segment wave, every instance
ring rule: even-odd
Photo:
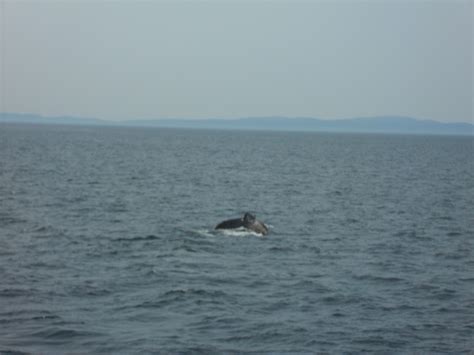
[[[84,337],[94,337],[101,336],[102,334],[95,332],[80,330],[71,329],[54,327],[50,327],[33,333],[31,336],[45,340],[52,341],[50,340],[60,343],[70,343],[71,338]]]
[[[19,217],[13,216],[10,215],[5,213],[1,213],[0,216],[0,223],[4,226],[6,226],[12,224],[23,224],[27,222],[27,220]]]
[[[292,248],[293,247],[288,246],[271,246],[268,250],[269,252],[282,253],[287,253],[296,251]]]
[[[353,275],[352,277],[357,280],[366,281],[383,282],[390,283],[406,281],[404,279],[399,277],[393,276],[380,276],[374,275],[365,274],[361,275]]]
[[[183,295],[190,296],[188,295],[196,296],[215,297],[219,297],[228,296],[226,295],[228,294],[223,291],[217,290],[211,290],[213,291],[203,289],[185,288],[180,288],[168,291],[163,294],[164,297],[175,296],[179,296]]]
[[[255,232],[242,227],[234,229],[202,229],[192,230],[191,232],[203,237],[215,237],[219,236],[234,237],[250,237],[248,236],[264,237],[264,235]]]
[[[226,298],[230,296],[223,291],[219,290],[210,290],[190,288],[177,288],[164,292],[155,299],[146,301],[131,307],[136,308],[160,308],[165,307],[174,303],[179,304],[184,301],[195,302],[200,302],[207,301],[212,303],[216,302],[220,302]]]
[[[192,230],[191,232],[196,234],[200,236],[207,237],[214,237],[216,236],[216,232],[215,234],[214,230],[204,229],[200,229],[196,230]]]
[[[219,234],[221,234],[230,237],[250,237],[248,236],[264,237],[263,234],[254,232],[243,227],[239,228],[233,229],[220,229],[215,231]]]
[[[0,324],[20,323],[23,324],[29,321],[41,322],[56,321],[56,322],[61,320],[61,317],[48,311],[39,311],[41,312],[30,310],[18,310],[16,311],[12,311],[5,313],[0,313]]]
[[[3,288],[5,289],[0,289],[0,298],[5,297],[19,297],[26,296],[24,297],[30,296],[39,291],[37,289],[29,288],[23,289],[25,288]]]
[[[25,352],[16,350],[4,349],[0,348],[0,354],[3,355],[32,355],[32,353]]]
[[[122,241],[129,242],[140,241],[144,241],[159,240],[160,238],[160,237],[153,235],[149,235],[145,236],[141,236],[126,238],[120,238],[112,239],[112,241],[119,241],[124,242]]]

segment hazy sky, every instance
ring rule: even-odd
[[[37,113],[47,115],[73,115],[111,119],[239,117],[256,116],[303,116],[329,119],[381,115],[402,115],[446,121],[473,121],[473,1],[374,1],[198,1],[84,1],[0,0],[1,111]]]

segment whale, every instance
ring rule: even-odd
[[[245,228],[254,232],[264,235],[268,234],[268,227],[261,221],[257,220],[255,216],[248,212],[247,212],[240,218],[226,220],[218,224],[214,229],[230,229]]]

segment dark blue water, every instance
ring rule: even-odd
[[[21,352],[37,354],[147,353],[184,351],[333,352],[365,352],[460,353],[474,350],[474,138],[467,137],[410,136],[198,131],[154,129],[9,125],[0,125],[0,352]],[[246,232],[226,233],[213,231],[213,227],[224,218],[235,218],[248,209],[272,228],[267,238]]]

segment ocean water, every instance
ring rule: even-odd
[[[21,125],[4,124],[0,126],[0,354],[64,354],[150,354],[160,352],[216,352],[231,351],[282,352],[471,353],[474,348],[474,141],[471,137],[255,132]],[[266,238],[253,233],[213,231],[214,226],[224,219],[237,217],[249,210],[271,227]]]

